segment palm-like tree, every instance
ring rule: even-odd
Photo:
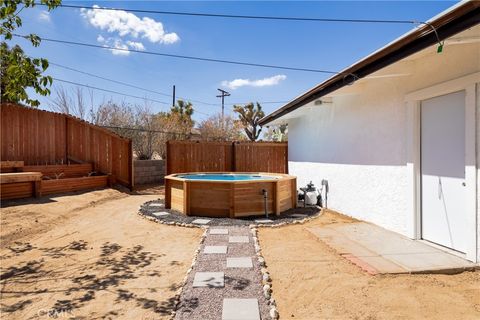
[[[252,103],[246,104],[245,106],[237,105],[234,106],[234,112],[238,113],[239,119],[244,127],[245,132],[248,138],[252,141],[256,141],[260,134],[262,129],[259,123],[260,119],[264,117],[265,115],[260,104],[257,101],[256,106]]]
[[[184,100],[178,99],[175,106],[172,106],[171,111],[178,114],[183,117],[184,116],[190,118],[193,114],[194,111],[193,106],[191,102],[185,102]]]
[[[186,102],[183,100],[179,99],[174,106],[171,107],[171,115],[173,119],[177,119],[180,125],[179,129],[184,135],[189,134],[194,125],[193,119],[191,118],[194,112],[193,106],[191,102]]]

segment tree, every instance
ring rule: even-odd
[[[0,102],[23,102],[31,106],[37,106],[40,104],[38,100],[29,98],[25,88],[31,87],[37,93],[43,96],[49,95],[50,91],[47,86],[52,85],[52,77],[42,75],[48,67],[48,60],[41,58],[31,58],[25,55],[20,46],[16,45],[10,49],[6,42],[0,43],[1,63],[1,89]],[[0,34],[7,40],[11,40],[16,29],[22,26],[22,20],[19,14],[24,8],[35,7],[35,0],[1,0],[0,11],[0,21],[1,19]],[[62,0],[40,0],[40,3],[45,4],[49,11],[59,6]],[[41,40],[36,34],[29,34],[24,37],[35,47],[40,45]],[[19,5],[22,8],[18,9]]]
[[[238,115],[239,119],[244,127],[244,130],[248,138],[252,141],[256,141],[260,134],[262,129],[259,124],[259,120],[265,116],[265,115],[260,104],[257,101],[256,106],[252,103],[246,104],[245,106],[237,105],[234,106],[234,110]]]
[[[288,126],[285,124],[281,125],[275,126],[269,126],[267,130],[264,134],[264,139],[268,141],[270,141],[283,142],[288,141]]]
[[[186,102],[180,99],[176,101],[176,105],[172,107],[169,116],[172,118],[171,121],[178,124],[180,128],[180,133],[184,135],[189,135],[194,125],[194,121],[193,121],[192,117],[194,110],[193,106],[191,102]]]
[[[235,120],[232,116],[228,115],[222,118],[222,114],[216,114],[201,122],[198,127],[200,134],[202,140],[213,141],[232,141],[245,140],[245,137],[242,133],[243,129],[242,125],[239,120]]]
[[[59,86],[55,88],[56,97],[51,100],[50,105],[51,110],[58,112],[75,116],[83,120],[90,121],[94,123],[96,120],[96,115],[93,104],[93,90],[88,90],[89,95],[90,99],[90,107],[88,107],[87,102],[85,98],[83,90],[81,87],[77,86],[72,94],[62,86]]]

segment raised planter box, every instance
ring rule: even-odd
[[[104,175],[105,176],[96,176],[75,178],[71,178],[50,180],[41,180],[41,194],[44,195],[48,194],[68,192],[101,188],[104,188],[108,186],[108,176]]]
[[[28,181],[21,181],[9,183],[2,183],[0,188],[1,200],[25,198],[50,194],[95,189],[104,188],[109,185],[109,176],[105,175],[100,176],[96,176],[72,178],[48,180]]]

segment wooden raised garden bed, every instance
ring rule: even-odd
[[[15,167],[16,172],[0,174],[0,194],[2,200],[22,198],[67,192],[104,188],[110,185],[110,176],[94,172],[92,164],[87,163],[85,164],[55,165],[31,166]],[[4,168],[10,171],[5,163],[2,167],[2,173]]]

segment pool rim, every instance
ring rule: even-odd
[[[232,183],[239,184],[243,183],[262,182],[270,182],[283,181],[287,180],[296,179],[296,177],[288,174],[277,173],[259,172],[230,172],[220,171],[218,172],[199,172],[177,173],[171,174],[164,177],[165,179],[169,179],[179,181],[186,181],[190,183],[202,182],[221,183]],[[191,175],[194,174],[236,174],[253,175],[268,176],[278,178],[276,179],[263,179],[241,180],[214,180],[190,179],[178,177],[178,175]]]

